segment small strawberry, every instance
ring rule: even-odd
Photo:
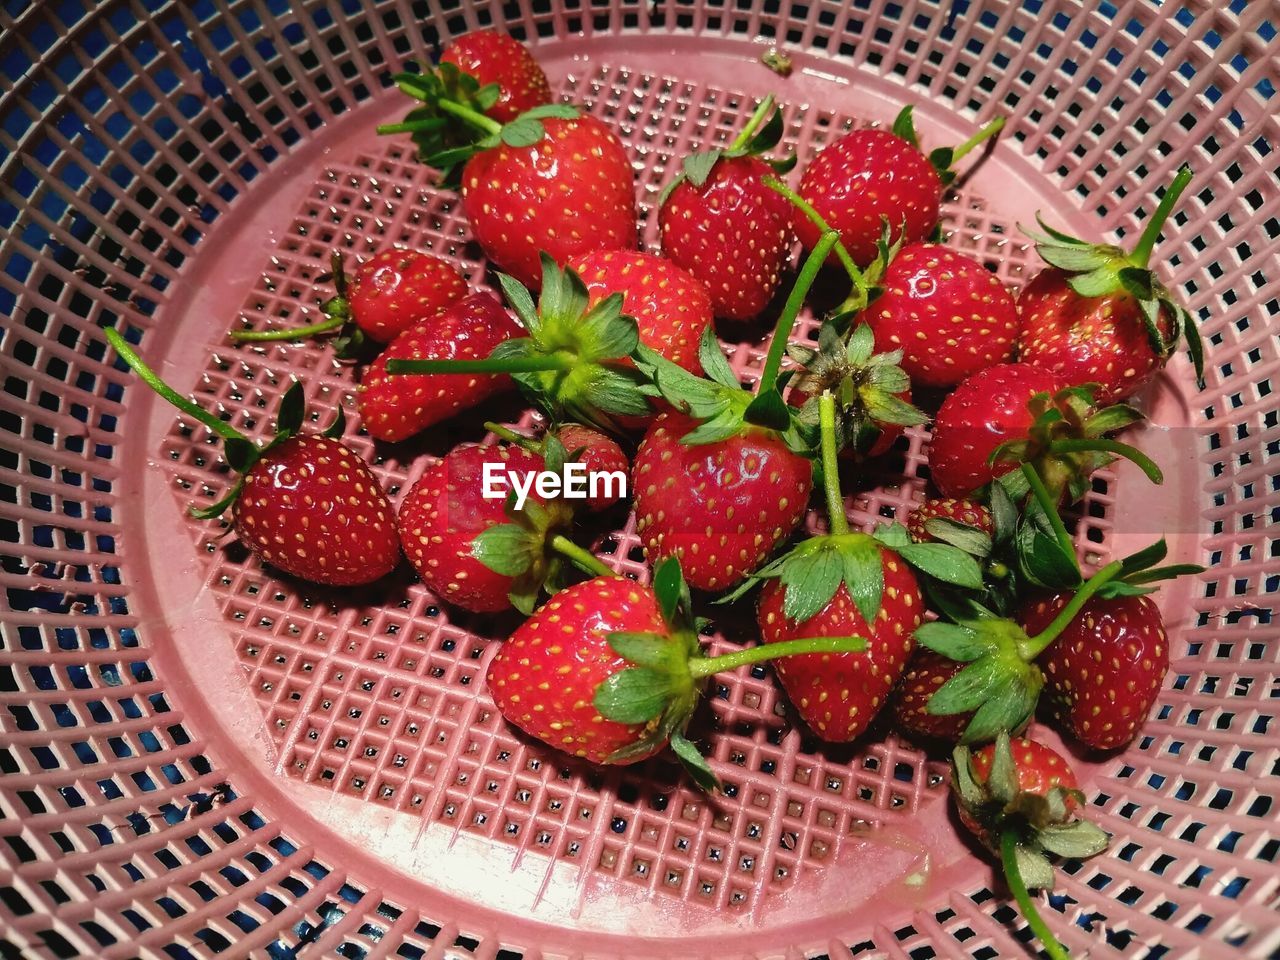
[[[696,783],[708,791],[720,787],[716,775],[684,733],[708,678],[717,672],[781,656],[819,651],[818,655],[859,649],[857,640],[814,640],[773,648],[753,647],[711,658],[704,656],[678,562],[668,559],[655,568],[652,587],[617,576],[599,577],[569,587],[551,598],[505,642],[491,662],[487,676],[488,689],[503,716],[526,733],[566,753],[600,764],[630,764],[658,753],[669,743]]]
[[[945,716],[928,712],[928,704],[934,693],[964,668],[965,664],[942,656],[927,649],[918,648],[910,657],[893,693],[890,703],[893,729],[905,731],[909,734],[946,741],[953,744],[959,741],[972,717],[969,712]]]
[[[797,192],[840,236],[841,243],[858,265],[870,263],[877,255],[877,244],[884,220],[909,243],[927,240],[937,224],[943,190],[956,178],[951,165],[1001,129],[1004,120],[998,117],[959,147],[934,149],[928,156],[921,152],[913,125],[911,106],[903,108],[890,131],[880,129],[859,129],[846,134],[824,147],[804,169]],[[810,250],[818,240],[822,230],[806,215],[796,215],[795,228],[801,242]]]
[[[302,385],[296,382],[283,395],[277,417],[277,435],[262,448],[218,417],[177,394],[151,371],[116,330],[106,327],[104,334],[121,359],[163,398],[222,438],[228,465],[241,476],[224,498],[208,508],[191,510],[199,519],[212,519],[232,508],[232,525],[238,537],[263,561],[295,577],[326,585],[349,586],[368,584],[386,575],[398,564],[401,552],[391,507],[376,477],[362,459],[338,439],[346,423],[340,411],[333,425],[321,435],[299,434],[304,415]]]
[[[1103,852],[1111,838],[1095,825],[1074,816],[1086,803],[1077,779],[1066,759],[1049,747],[1030,739],[1012,739],[1002,733],[996,742],[972,754],[964,747],[957,747],[953,757],[951,786],[961,821],[1000,859],[1006,881],[1031,929],[1039,937],[1050,957],[1063,960],[1068,956],[1040,916],[1027,890],[1052,888],[1055,875],[1047,855],[1081,859]]]
[[[561,424],[538,439],[517,433],[507,427],[491,422],[484,426],[497,436],[541,456],[579,463],[587,475],[602,478],[594,486],[588,485],[588,495],[583,502],[590,512],[600,512],[619,502],[625,494],[625,489],[631,461],[614,439],[596,430],[576,423]]]
[[[863,316],[874,332],[876,343],[883,350],[902,350],[901,365],[915,386],[952,387],[983,368],[1010,361],[1020,326],[1016,302],[997,277],[975,259],[933,243],[913,243],[903,247],[886,268],[879,282],[882,291]]]
[[[972,499],[940,498],[928,498],[911,512],[905,525],[913,543],[944,542],[939,535],[940,529],[937,522],[942,521],[949,524],[957,524],[983,533],[990,537],[995,533],[994,522],[991,511],[984,505]]]
[[[1098,403],[1115,403],[1136,393],[1163,367],[1184,338],[1198,378],[1203,388],[1203,347],[1193,317],[1157,279],[1148,263],[1161,230],[1193,175],[1183,166],[1165,192],[1132,253],[1111,245],[1090,244],[1039,223],[1044,233],[1022,230],[1035,241],[1040,255],[1050,266],[1025,285],[1018,300],[1022,327],[1018,346],[1020,359],[1054,372],[1065,385],[1095,384]]]
[[[755,318],[770,302],[778,288],[794,239],[791,210],[786,201],[765,185],[765,177],[787,172],[795,163],[794,154],[784,160],[766,161],[758,155],[775,147],[783,134],[782,113],[774,108],[774,97],[766,96],[737,138],[726,148],[715,148],[685,157],[682,170],[659,197],[661,246],[663,254],[706,284],[716,316],[740,320]]]
[[[510,36],[490,30],[476,30],[464,34],[450,43],[440,56],[440,62],[455,65],[461,72],[474,78],[482,89],[490,85],[497,85],[497,100],[484,111],[488,116],[502,122],[512,121],[531,108],[550,103],[553,95],[546,75],[527,48]]]
[[[1096,749],[1109,750],[1124,746],[1135,738],[1153,706],[1169,666],[1168,640],[1158,606],[1148,595],[1123,595],[1110,598],[1093,598],[1045,650],[1037,662],[1045,676],[1047,703],[1055,719],[1080,742]],[[1072,597],[1061,592],[1027,604],[1018,620],[1030,634],[1045,630]]]
[[[472,373],[433,373],[408,377],[391,375],[388,366],[403,360],[467,360],[487,357],[497,347],[523,332],[499,301],[489,293],[477,293],[456,302],[441,314],[398,336],[366,371],[357,398],[363,427],[376,439],[392,442],[403,440],[472,407],[493,394],[509,389],[512,381],[507,376]]]

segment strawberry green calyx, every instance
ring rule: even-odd
[[[623,724],[646,724],[645,736],[612,754],[606,762],[617,763],[652,753],[657,745],[669,740],[674,753],[700,788],[709,792],[720,789],[720,783],[703,756],[684,733],[708,678],[715,673],[786,656],[820,653],[860,652],[867,647],[863,638],[817,638],[746,648],[715,657],[706,657],[697,635],[702,622],[693,617],[689,591],[674,556],[662,560],[654,570],[652,586],[669,633],[611,633],[607,640],[614,651],[632,665],[603,680],[594,695],[594,706],[603,717]]]
[[[167,384],[144,362],[116,329],[108,327],[103,330],[105,337],[122,361],[161,397],[178,409],[203,424],[223,440],[224,454],[228,465],[243,478],[266,453],[299,433],[304,419],[304,399],[302,384],[295,380],[282,397],[278,408],[276,435],[266,444],[261,446],[212,413],[179,394]],[[199,519],[210,519],[220,516],[235,503],[241,492],[242,480],[238,479],[226,496],[211,506],[203,508],[190,508],[191,515]],[[333,422],[320,435],[333,439],[340,438],[345,428],[345,415],[340,406]]]
[[[234,330],[227,335],[234,342],[248,343],[300,340],[318,336],[335,335],[332,344],[338,359],[356,359],[361,353],[366,341],[364,333],[354,321],[348,300],[348,279],[345,273],[341,251],[334,251],[331,255],[331,276],[335,289],[335,295],[322,303],[320,309],[327,319],[309,325],[293,328],[260,331],[256,330]]]
[[[590,308],[588,292],[580,277],[570,268],[561,268],[548,256],[542,253],[543,287],[536,308],[530,292],[510,276],[498,275],[504,294],[529,335],[503,342],[482,360],[390,360],[386,366],[390,374],[457,373],[509,373],[528,398],[555,420],[566,419],[588,424],[616,433],[620,430],[616,417],[643,416],[650,411],[645,378],[629,360],[640,344],[636,320],[622,313],[623,295],[615,292]]]
[[[1203,389],[1203,345],[1194,319],[1173,293],[1160,283],[1150,265],[1150,258],[1163,228],[1193,176],[1189,168],[1183,165],[1163,194],[1155,211],[1147,222],[1135,247],[1130,252],[1112,244],[1094,244],[1050,227],[1037,215],[1040,232],[1021,226],[1022,232],[1035,242],[1037,251],[1046,263],[1063,271],[1071,288],[1081,297],[1093,298],[1117,295],[1133,297],[1137,301],[1151,350],[1162,361],[1170,357],[1180,342],[1184,341],[1193,363],[1199,385]],[[1161,315],[1168,319],[1168,335],[1162,330]]]
[[[936,148],[928,153],[927,158],[936,171],[944,187],[949,185],[956,179],[955,164],[975,148],[991,139],[1001,131],[1006,121],[1004,117],[999,116],[982,127],[971,137],[957,146]],[[920,150],[919,140],[914,126],[913,105],[906,105],[900,112],[895,119],[891,129],[893,134]]]
[[[748,156],[759,156],[777,146],[784,132],[781,110],[776,108],[775,98],[771,93],[761,101],[746,124],[729,147],[718,147],[688,155],[683,160],[681,172],[667,184],[659,196],[657,206],[663,206],[673,190],[685,180],[699,188],[705,184],[715,165],[721,158],[732,159]],[[778,159],[762,159],[779,175],[789,172],[796,164],[796,157],[794,153]]]

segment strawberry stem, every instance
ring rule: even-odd
[[[452,374],[475,373],[494,374],[570,370],[573,366],[572,359],[561,356],[541,356],[498,358],[485,358],[472,360],[422,359],[391,359],[387,361],[387,373],[395,375],[409,375],[443,373]]]
[[[1016,852],[1018,840],[1015,830],[1007,829],[1002,834],[1000,840],[1000,851],[1006,881],[1022,914],[1033,932],[1039,938],[1051,960],[1070,960],[1069,954],[1064,946],[1054,936],[1040,915],[1023,880],[1017,863]]]
[[[775,97],[770,93],[762,100],[738,135],[729,147],[728,152],[732,153],[742,150],[747,144],[767,118],[775,103]]]
[[[775,326],[771,343],[755,393],[758,397],[775,387],[781,364],[795,320],[813,283],[827,256],[838,239],[838,235],[833,231],[825,232],[806,259]]]
[[[116,329],[107,326],[103,332],[108,342],[124,362],[153,390],[176,408],[197,420],[224,439],[236,439],[252,443],[247,437],[219,418],[176,392],[157,375],[137,354]]]
[[[1075,557],[1075,547],[1058,511],[1056,499],[1050,494],[1038,472],[1031,464],[1023,462],[1021,466],[1021,470],[1028,483],[1033,495],[1045,514],[1056,536],[1064,551],[1068,556]]]
[[[498,437],[524,449],[533,449],[537,445],[533,438],[518,433],[496,422],[486,422],[482,425],[491,433]]]
[[[346,317],[338,315],[308,326],[263,331],[249,330],[239,330],[228,332],[229,339],[238,342],[260,342],[302,339],[326,333],[340,328],[346,321]]]
[[[485,115],[453,101],[441,97],[436,103],[439,109],[456,117],[476,128],[484,131],[489,134],[500,134],[503,124]]]
[[[436,117],[429,117],[416,120],[376,125],[375,132],[380,135],[423,132],[442,128],[447,122],[444,118]]]
[[[1163,195],[1154,213],[1146,224],[1137,244],[1129,258],[1136,267],[1145,268],[1149,265],[1150,257],[1159,238],[1159,234],[1182,194],[1192,179],[1192,173],[1189,167],[1183,165],[1178,171],[1174,179]]]
[[[952,166],[979,145],[997,134],[1003,127],[1007,120],[1001,115],[983,127],[967,140],[954,148],[952,152]]]
[[[819,212],[801,196],[776,177],[767,176],[761,179],[764,185],[785,198],[805,215],[823,234],[833,231]],[[839,242],[837,233],[837,241],[835,245],[835,254],[848,274],[855,288],[859,291],[865,293],[867,285],[862,273],[843,244]]]
[[[758,645],[710,658],[694,658],[689,661],[689,672],[695,680],[717,673],[786,656],[813,654],[857,653],[862,652],[867,648],[867,641],[860,637],[814,637]]]
[[[1136,448],[1123,442],[1107,438],[1099,438],[1085,439],[1065,439],[1055,440],[1050,443],[1048,449],[1049,453],[1067,453],[1101,451],[1112,453],[1129,460],[1139,467],[1154,484],[1163,484],[1163,474],[1161,469],[1153,460]]]
[[[839,481],[835,429],[835,399],[829,391],[824,391],[819,398],[819,419],[824,488],[830,533],[837,536],[844,535],[850,531]]]
[[[1069,625],[1088,600],[1100,589],[1123,572],[1123,563],[1117,560],[1103,567],[1082,585],[1049,625],[1040,633],[1024,642],[1019,642],[1019,654],[1025,662],[1031,662]]]
[[[619,577],[618,573],[607,566],[596,556],[573,542],[561,534],[556,534],[551,539],[549,544],[554,550],[567,558],[585,572],[594,576],[613,577]]]

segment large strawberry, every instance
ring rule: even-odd
[[[550,599],[506,641],[491,662],[487,676],[487,688],[506,719],[530,735],[566,753],[600,764],[630,764],[656,754],[669,743],[698,785],[709,790],[720,786],[716,775],[684,733],[706,681],[713,673],[778,657],[804,653],[833,654],[860,649],[863,642],[855,638],[810,640],[771,648],[755,646],[712,658],[704,656],[677,560],[669,559],[656,566],[651,587],[618,576],[600,577],[568,587]]]
[[[385,343],[439,315],[467,295],[466,282],[456,268],[445,260],[423,252],[399,249],[388,249],[359,264],[350,280],[345,276],[341,253],[335,252],[331,259],[336,295],[320,306],[326,320],[304,327],[267,330],[241,330],[230,333],[231,339],[242,342],[289,340],[333,333],[335,350],[341,357],[353,357],[359,354],[366,338],[379,343]]]
[[[1169,666],[1169,644],[1158,606],[1148,595],[1122,595],[1093,598],[1042,653],[1037,663],[1044,674],[1047,704],[1055,719],[1078,740],[1092,748],[1108,750],[1123,747],[1135,738],[1153,706]],[[1071,595],[1060,593],[1028,603],[1019,618],[1022,628],[1033,635],[1047,628],[1070,600]]]
[[[872,329],[880,350],[902,350],[901,365],[915,387],[952,387],[983,368],[1009,361],[1018,335],[1019,320],[1016,302],[997,277],[976,259],[934,243],[915,243],[904,246],[886,267],[879,282],[882,291],[863,316]]]
[[[928,239],[937,225],[943,189],[954,180],[953,164],[1001,129],[1004,120],[998,117],[956,148],[937,148],[926,156],[919,148],[912,120],[912,106],[903,108],[891,129],[857,129],[835,140],[818,153],[803,171],[797,193],[839,234],[842,245],[858,264],[867,264],[875,258],[884,220],[909,243]],[[821,234],[821,228],[801,212],[795,218],[796,233],[807,248],[813,248]]]
[[[776,146],[783,132],[782,118],[771,95],[763,100],[736,139],[726,148],[715,148],[687,156],[679,173],[660,195],[660,240],[663,254],[706,284],[716,316],[742,320],[754,318],[769,304],[778,288],[794,239],[792,212],[786,200],[764,185],[767,177],[788,171],[796,162],[793,154],[784,160],[766,161],[758,155]]]
[[[1012,739],[1002,733],[996,742],[972,754],[964,747],[957,747],[953,758],[951,786],[961,820],[1000,860],[1006,881],[1031,929],[1054,960],[1066,960],[1067,954],[1040,916],[1027,890],[1052,888],[1054,878],[1049,854],[1078,859],[1093,856],[1105,850],[1111,838],[1100,828],[1074,815],[1086,802],[1077,779],[1067,760],[1049,747],[1029,739]]]
[[[462,72],[474,78],[482,89],[491,85],[497,85],[497,98],[484,112],[500,122],[510,121],[531,108],[551,102],[551,89],[546,75],[528,49],[508,35],[489,30],[469,31],[453,40],[440,56],[440,63],[453,64]]]
[[[304,414],[302,384],[295,382],[283,395],[277,417],[277,436],[261,448],[223,420],[176,393],[151,371],[115,329],[105,328],[104,335],[121,359],[161,396],[223,439],[227,464],[241,476],[224,498],[207,508],[191,510],[194,516],[209,520],[232,508],[232,525],[238,537],[265,562],[293,576],[325,585],[347,586],[371,583],[390,572],[398,564],[401,552],[391,507],[378,481],[364,461],[338,439],[346,423],[341,413],[325,434],[300,434]]]
[[[386,441],[401,441],[454,415],[511,386],[509,376],[469,372],[420,374],[413,376],[391,375],[388,367],[398,360],[467,360],[488,357],[497,346],[519,336],[521,329],[500,302],[489,293],[477,293],[462,299],[437,316],[399,335],[366,371],[357,398],[363,427],[375,438]]]
[[[489,258],[527,287],[536,288],[543,278],[539,254],[546,254],[563,267],[576,255],[603,249],[633,248],[637,243],[636,212],[632,168],[622,141],[604,123],[565,104],[536,106],[505,125],[479,112],[484,103],[472,102],[450,90],[436,74],[397,74],[399,88],[422,102],[403,123],[378,129],[382,132],[413,132],[423,160],[440,171],[446,183],[457,177],[471,233]]]
[[[1021,332],[1018,346],[1021,359],[1054,372],[1065,385],[1097,384],[1096,396],[1099,403],[1111,403],[1127,398],[1148,382],[1184,339],[1203,387],[1203,349],[1194,319],[1169,290],[1159,282],[1149,262],[1161,230],[1193,175],[1183,166],[1165,192],[1132,252],[1112,245],[1092,244],[1040,224],[1043,234],[1023,229],[1035,242],[1040,255],[1051,266],[1029,281],[1020,294]]]

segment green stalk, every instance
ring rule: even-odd
[[[1100,451],[1112,453],[1129,460],[1141,469],[1150,481],[1156,484],[1163,484],[1163,474],[1161,468],[1149,457],[1136,448],[1123,442],[1107,438],[1099,438],[1085,439],[1056,439],[1048,445],[1048,453],[1067,453]]]
[[[830,533],[837,536],[845,535],[850,531],[839,482],[835,433],[835,400],[829,391],[824,391],[819,399],[819,418],[824,489],[826,500]]]
[[[809,291],[828,254],[839,237],[834,231],[828,231],[820,239],[806,259],[775,326],[773,336],[760,378],[756,386],[755,394],[759,396],[773,388],[777,380],[782,359],[795,321]]]
[[[447,121],[439,117],[430,117],[415,120],[377,125],[375,129],[376,133],[381,135],[392,134],[425,132],[443,127]]]
[[[1137,244],[1128,258],[1137,267],[1146,268],[1165,222],[1173,211],[1181,195],[1192,179],[1192,171],[1185,165],[1179,169],[1172,182],[1161,199],[1154,213],[1146,224]]]
[[[776,99],[770,93],[762,100],[738,135],[729,147],[728,152],[732,153],[743,149],[758,130],[773,108]]]
[[[1070,956],[1066,949],[1054,936],[1040,915],[1021,876],[1017,864],[1015,852],[1018,838],[1013,830],[1007,830],[1001,835],[1000,842],[1001,857],[1007,883],[1022,913],[1033,933],[1039,938],[1051,960],[1070,960]]]
[[[560,356],[534,356],[521,358],[487,358],[472,360],[423,359],[392,359],[387,361],[387,373],[395,375],[411,375],[441,373],[452,374],[477,373],[492,374],[572,370],[573,364],[570,359]]]
[[[1123,572],[1123,563],[1117,560],[1103,567],[1081,586],[1070,600],[1044,630],[1024,643],[1019,643],[1019,653],[1024,661],[1031,662],[1069,625],[1085,604],[1098,590]]]
[[[833,231],[820,213],[806,200],[776,177],[768,176],[761,179],[764,185],[785,198],[805,215],[817,228],[825,233]],[[865,295],[867,285],[862,273],[842,243],[838,242],[838,233],[835,248],[835,254],[848,274],[855,288]]]
[[[1067,555],[1075,557],[1075,546],[1061,518],[1056,501],[1052,498],[1039,474],[1031,464],[1023,462],[1020,469],[1027,480],[1033,494],[1048,519],[1056,537]]]
[[[786,656],[810,654],[863,652],[868,644],[865,639],[858,637],[844,637],[838,638],[822,637],[818,638],[808,638],[758,645],[711,658],[694,658],[689,663],[689,672],[695,680],[717,673]]]
[[[336,330],[346,322],[346,317],[334,316],[320,322],[304,327],[264,331],[244,330],[231,331],[228,335],[231,340],[238,342],[260,342],[302,339]]]
[[[996,118],[978,131],[970,138],[954,148],[952,152],[952,166],[976,147],[998,133],[1003,127],[1006,121],[1002,115]]]
[[[496,436],[525,449],[530,449],[537,444],[532,438],[518,433],[500,424],[493,422],[484,422],[484,428]]]
[[[620,575],[605,565],[599,558],[562,535],[558,534],[552,537],[549,544],[554,550],[567,558],[585,572],[595,576],[616,577]]]
[[[120,357],[147,385],[164,399],[184,413],[199,421],[212,431],[225,439],[237,439],[252,443],[247,437],[211,413],[176,392],[145,364],[117,330],[108,326],[103,332],[108,342]]]
[[[503,124],[483,114],[450,100],[442,98],[435,102],[439,109],[456,117],[476,128],[484,131],[489,134],[500,134]]]

